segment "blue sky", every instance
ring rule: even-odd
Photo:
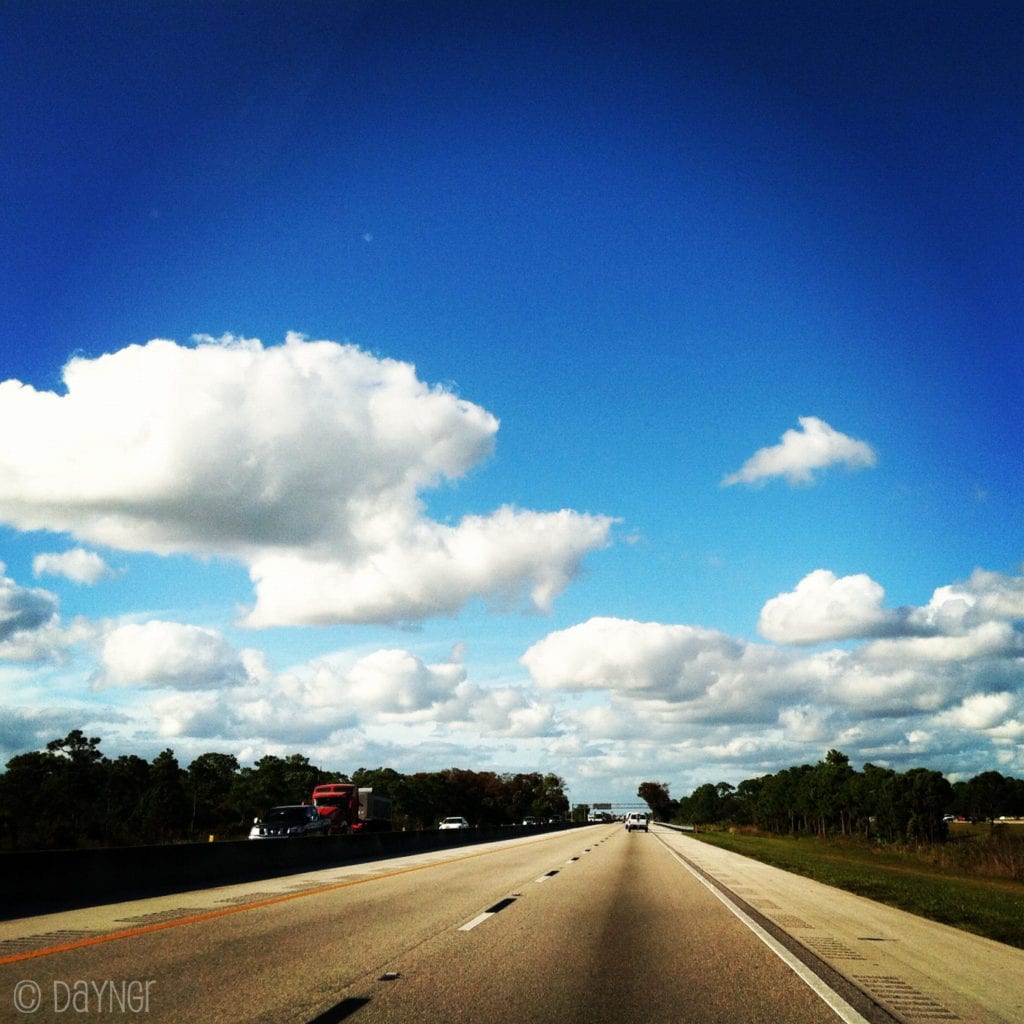
[[[1024,774],[1024,431],[1022,425],[1024,15],[1011,3],[790,4],[13,3],[0,16],[4,197],[0,340],[0,755],[5,759],[82,727],[111,754],[234,752],[244,761],[301,751],[326,768],[557,770],[575,801],[630,800],[643,779],[666,781],[679,796],[705,781],[736,781],[843,750],[855,763],[935,767],[964,778],[988,769]]]

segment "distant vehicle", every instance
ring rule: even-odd
[[[260,817],[255,819],[249,835],[250,840],[323,836],[329,834],[329,825],[319,814],[316,808],[310,805],[281,805],[272,808]]]
[[[625,827],[627,831],[640,830],[649,831],[647,814],[642,812],[630,812],[626,815],[625,822]]]
[[[390,831],[392,827],[391,800],[373,793],[372,788],[360,788],[352,783],[331,783],[317,786],[312,791],[312,803],[320,816],[327,824],[330,834],[344,834],[368,831]]]
[[[531,816],[526,816],[522,821],[523,826],[533,827],[538,825],[541,823],[537,817]]]
[[[440,823],[439,830],[469,829],[470,825],[466,818],[459,816],[451,816],[443,819]]]
[[[593,810],[591,810],[588,815],[587,819],[588,823],[604,823],[608,820],[608,816],[604,812]]]

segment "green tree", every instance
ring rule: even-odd
[[[49,741],[46,750],[66,758],[77,767],[95,765],[104,759],[99,747],[102,740],[98,737],[87,738],[80,729],[74,729],[64,739]]]
[[[694,823],[703,825],[718,823],[721,819],[720,798],[718,788],[713,784],[705,783],[695,789],[690,798],[690,814]]]
[[[395,801],[403,776],[392,768],[379,767],[375,769],[361,768],[352,773],[351,782],[361,788],[372,788],[375,793]]]
[[[0,818],[6,845],[12,848],[40,849],[74,846],[75,836],[68,816],[63,813],[65,801],[62,788],[63,764],[55,754],[49,751],[35,751],[14,756],[7,763],[5,772],[0,778]],[[35,808],[45,808],[47,813],[36,813]]]
[[[986,771],[968,780],[965,794],[970,818],[992,821],[999,815],[1010,813],[1003,809],[1013,801],[1013,795],[1003,775],[995,771]]]
[[[209,752],[196,757],[187,768],[187,790],[191,803],[189,831],[194,837],[197,832],[215,832],[229,827],[234,817],[231,805],[231,793],[239,766],[237,759],[233,754]]]
[[[743,780],[738,784],[733,794],[733,817],[737,824],[746,825],[756,824],[757,818],[757,809],[766,777],[760,777]]]
[[[279,805],[298,804],[310,801],[313,788],[324,776],[304,755],[293,754],[284,758],[274,755],[266,755],[257,760],[253,768],[242,768],[234,778],[229,797],[229,804],[240,816],[240,822],[250,821],[271,807]]]
[[[547,773],[542,775],[539,803],[541,816],[547,819],[567,817],[569,809],[569,800],[565,793],[565,780],[553,773]]]
[[[546,812],[544,800],[544,788],[543,775],[535,772],[505,776],[507,799],[507,811],[511,810],[511,821],[522,821],[526,816],[543,817]]]
[[[1024,780],[1015,778],[1007,778],[1006,781],[1007,788],[1006,797],[1008,803],[1004,813],[1014,817],[1024,817]]]
[[[50,741],[47,745],[47,751],[55,755],[59,788],[62,795],[62,815],[67,819],[66,845],[77,845],[84,840],[99,844],[104,839],[103,808],[99,797],[105,787],[105,767],[108,763],[100,750],[100,737],[86,737],[82,730],[74,729],[63,739]]]
[[[952,799],[952,786],[940,772],[916,767],[903,775],[901,782],[904,793],[904,805],[907,810],[906,814],[905,833],[908,841],[934,843],[944,840],[948,833],[948,827],[942,818]]]
[[[450,814],[465,816],[473,826],[481,823],[487,803],[488,788],[486,775],[468,770],[452,767],[441,773],[443,788],[442,803],[434,806],[431,818],[431,825]],[[451,811],[444,810],[445,807],[458,808]]]
[[[735,796],[735,787],[730,783],[723,781],[716,784],[716,789],[719,801],[719,821],[733,821],[735,818],[737,803]]]
[[[806,828],[808,800],[805,783],[807,776],[813,769],[808,765],[790,767],[766,778],[761,788],[758,806],[758,821],[773,831],[795,834]]]
[[[669,783],[645,781],[640,784],[637,791],[637,796],[646,802],[654,818],[659,821],[671,821],[673,813],[677,806],[669,795]]]
[[[144,828],[144,817],[145,803],[151,784],[149,763],[137,755],[122,755],[109,764],[106,774],[104,797],[104,842],[113,845],[131,845],[138,842]]]
[[[149,786],[143,802],[142,818],[144,839],[148,842],[168,842],[182,839],[187,835],[190,805],[185,786],[185,775],[171,749],[167,748],[155,757],[150,767]]]
[[[866,762],[862,776],[855,785],[856,801],[865,835],[874,834],[889,842],[895,842],[902,832],[903,812],[902,803],[896,771]]]
[[[850,785],[854,772],[846,755],[830,748],[824,761],[818,763],[804,778],[803,790],[807,806],[819,835],[824,837],[830,832],[836,831],[846,835],[852,828],[849,807],[851,800]]]

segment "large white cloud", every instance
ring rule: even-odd
[[[767,639],[783,643],[806,644],[883,635],[899,628],[899,614],[883,608],[884,588],[864,573],[838,578],[830,570],[818,569],[805,576],[793,591],[771,599],[763,606],[758,623],[758,632]]]
[[[869,444],[840,433],[818,417],[798,417],[800,430],[790,429],[784,432],[778,445],[762,448],[749,458],[737,472],[727,475],[722,482],[723,487],[740,483],[753,484],[774,477],[784,477],[790,484],[811,483],[814,472],[838,463],[846,464],[850,468],[862,468],[876,465],[876,456]]]
[[[1008,621],[1024,619],[1024,576],[1013,577],[977,568],[967,581],[937,588],[928,604],[912,613],[912,621],[924,627],[945,633],[955,633],[969,630],[985,621]]]
[[[315,624],[336,621],[363,623],[422,619],[432,615],[451,614],[478,595],[500,610],[520,603],[548,612],[554,599],[576,575],[585,554],[608,543],[609,519],[565,510],[553,513],[521,511],[505,507],[488,516],[466,516],[456,528],[424,520],[387,524],[395,533],[367,546],[364,558],[346,560],[291,554],[268,553],[253,560],[251,571],[258,600],[245,622],[256,627],[285,623]]]
[[[456,695],[458,686],[465,680],[465,668],[456,662],[430,666],[407,650],[383,649],[361,658],[338,683],[346,699],[364,712],[374,713],[386,721],[392,718],[429,718]]]
[[[982,622],[969,631],[952,635],[938,635],[926,637],[904,637],[888,640],[876,640],[863,649],[863,660],[896,664],[914,663],[918,664],[963,662],[987,657],[1004,658],[1024,655],[1024,637],[1011,623],[998,621]]]
[[[93,584],[114,574],[99,554],[79,547],[68,551],[58,553],[54,552],[40,553],[33,560],[33,571],[36,576],[49,575],[63,576],[72,581],[85,584]]]
[[[268,667],[260,651],[235,651],[218,630],[155,620],[117,626],[108,632],[100,649],[100,666],[93,678],[94,689],[107,692],[116,687],[126,698],[125,706],[144,716],[149,729],[163,739],[218,739],[234,749],[241,742],[268,749],[287,744],[329,748],[337,737],[347,746],[373,728],[424,728],[432,735],[471,734],[526,739],[559,734],[560,727],[555,708],[522,686],[482,686],[468,680],[466,669],[457,656],[433,664],[402,648],[385,648],[356,655],[342,651],[277,673]]]
[[[140,624],[128,624],[113,629],[105,638],[101,653],[101,666],[94,678],[94,685],[100,688],[115,686],[167,687],[185,690],[217,688],[242,682],[247,676],[243,660],[217,630],[172,622],[153,620]]]
[[[418,379],[413,366],[330,341],[311,342],[291,333],[283,345],[264,347],[257,339],[201,338],[191,347],[160,339],[92,359],[73,358],[64,369],[65,394],[40,392],[13,379],[0,383],[0,433],[25,439],[0,451],[0,520],[22,530],[64,531],[79,540],[125,550],[228,555],[249,565],[258,599],[246,622],[253,625],[414,620],[454,611],[472,597],[527,603],[545,610],[577,572],[584,554],[607,543],[612,521],[605,516],[501,510],[447,527],[425,518],[421,492],[459,477],[490,456],[499,422],[486,410]]]
[[[758,629],[762,636],[777,643],[813,644],[853,639],[878,640],[866,650],[879,659],[895,650],[897,659],[911,652],[919,659],[948,661],[1014,648],[1016,633],[1012,622],[1024,619],[1024,578],[976,569],[967,581],[937,588],[924,607],[888,609],[884,607],[885,588],[864,573],[839,578],[829,570],[817,569],[805,576],[793,590],[766,601],[759,616]]]
[[[554,708],[520,686],[484,686],[468,680],[466,668],[457,653],[446,661],[429,663],[407,649],[385,648],[361,655],[353,661],[343,658],[323,658],[279,676],[267,675],[263,680],[263,695],[282,694],[293,707],[315,708],[346,707],[362,726],[421,724],[441,729],[474,731],[493,736],[537,737],[556,733],[559,728]]]
[[[678,699],[704,692],[717,680],[723,667],[733,663],[743,654],[743,645],[722,633],[694,627],[598,617],[576,626],[550,634],[525,652],[521,660],[537,683],[542,687],[572,690],[603,690],[626,691]]]
[[[292,334],[283,346],[263,347],[258,341],[229,338],[186,347],[160,339],[93,359],[73,358],[64,369],[65,395],[38,392],[13,380],[0,383],[0,430],[29,439],[0,453],[0,513],[19,529],[57,529],[115,547],[138,550],[247,553],[268,546],[300,549],[314,543],[362,545],[381,511],[407,516],[416,510],[418,489],[461,474],[491,452],[498,422],[484,410],[417,379],[412,365],[374,357],[352,346],[304,340]]]
[[[792,593],[767,604],[766,634],[799,643],[857,639],[864,643],[809,651],[771,644],[756,644],[692,626],[602,618],[552,633],[532,646],[521,658],[536,684],[549,692],[590,693],[598,702],[562,717],[568,733],[597,741],[605,753],[640,742],[657,742],[688,763],[743,764],[745,773],[807,758],[808,744],[818,757],[831,746],[879,762],[948,757],[948,768],[991,743],[1006,763],[1024,767],[1024,751],[1018,747],[1024,696],[1024,635],[1016,599],[1023,579],[978,571],[966,583],[940,589],[926,608],[885,610],[882,588],[864,575],[838,579],[830,572],[811,573]],[[973,616],[935,616],[929,611],[967,594]]]
[[[972,730],[988,730],[1005,723],[1019,701],[1013,694],[1005,692],[973,694],[965,698],[960,705],[945,712],[938,717],[941,723]]]

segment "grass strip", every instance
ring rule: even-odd
[[[694,835],[699,840],[873,900],[933,920],[1019,948],[1024,948],[1024,885],[1015,882],[967,876],[948,869],[935,868],[915,862],[910,854],[881,851],[853,842],[833,842],[813,838],[771,837],[723,832],[701,832]]]

